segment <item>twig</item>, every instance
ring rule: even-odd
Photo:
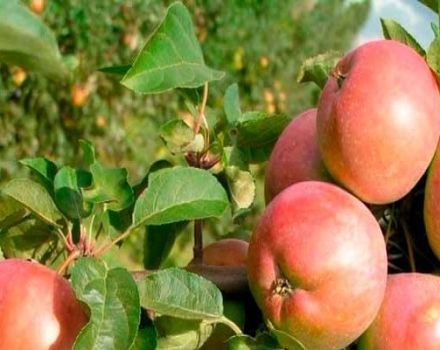
[[[203,262],[203,241],[202,224],[202,220],[195,220],[194,223],[194,239],[193,256],[193,260],[194,264],[202,264]]]
[[[200,106],[199,113],[198,117],[195,124],[194,129],[195,134],[198,134],[202,121],[204,121],[206,125],[205,115],[205,111],[208,97],[208,83],[205,83],[204,88],[202,102]]]
[[[105,244],[104,244],[96,250],[93,254],[96,258],[97,257],[103,254],[113,246],[127,237],[131,233],[132,227],[129,227],[127,230],[115,239]]]
[[[62,264],[58,270],[58,274],[63,275],[64,272],[69,265],[81,255],[81,253],[79,250],[75,250],[71,252],[66,259]]]

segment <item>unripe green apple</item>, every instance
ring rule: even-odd
[[[71,350],[77,335],[81,329],[88,321],[88,317],[81,304],[77,301],[73,290],[68,282],[54,271],[38,263],[17,259],[8,259],[0,262],[0,350]]]
[[[332,76],[328,79],[319,101],[317,120],[318,138],[321,152],[325,165],[333,178],[365,202],[376,204],[386,204],[400,199],[412,189],[425,172],[434,154],[440,133],[440,96],[436,79],[424,59],[413,49],[399,42],[388,40],[380,40],[366,43],[346,55],[337,65]]]
[[[374,217],[363,203],[349,193],[334,185],[322,182],[310,181],[292,185],[279,194],[267,207],[253,233],[250,243],[248,255],[248,279],[253,296],[264,315],[276,329],[286,332],[304,345],[306,349],[321,350],[339,350],[351,343],[363,333],[371,323],[379,310],[385,290],[387,274],[387,260],[385,244],[381,230]]]
[[[414,273],[402,273],[389,276],[384,300],[380,310],[374,322],[360,339],[359,350],[440,350],[440,277],[428,274]]]
[[[267,165],[265,177],[265,195],[266,203],[270,202],[276,195],[289,186],[297,182],[314,180],[323,181],[330,181],[330,178],[326,170],[320,154],[318,143],[316,125],[316,117],[317,109],[313,108],[305,111],[294,118],[285,129],[279,137],[273,149]]]

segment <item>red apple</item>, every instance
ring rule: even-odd
[[[246,262],[249,243],[243,240],[237,239],[224,239],[213,243],[207,246],[203,250],[203,260],[204,264],[210,265],[221,266],[246,266]]]
[[[402,273],[389,276],[384,300],[379,313],[374,322],[360,340],[360,350],[440,350],[440,277],[418,273]]]
[[[440,144],[429,170],[425,189],[424,208],[424,219],[428,240],[432,250],[440,260],[440,150]]]
[[[334,71],[334,76],[329,78],[322,93],[319,104],[317,118],[318,137],[322,156],[327,169],[334,178],[365,202],[376,204],[383,204],[395,201],[401,198],[411,190],[427,169],[435,151],[440,132],[440,94],[435,78],[425,61],[418,53],[408,46],[392,40],[379,40],[365,44],[346,55],[338,64]]]
[[[297,182],[313,180],[330,181],[321,157],[318,144],[316,125],[316,115],[317,111],[315,107],[306,111],[294,118],[282,133],[278,139],[273,149],[267,165],[265,179],[265,195],[266,203],[270,202],[276,195],[289,186]]]
[[[0,262],[0,350],[71,350],[77,335],[83,326],[88,322],[88,318],[81,305],[76,299],[73,290],[68,282],[51,269],[37,263],[18,259],[10,259]]]
[[[250,242],[247,267],[249,284],[254,297],[263,314],[276,328],[289,334],[301,342],[306,349],[321,350],[339,350],[352,342],[364,332],[376,316],[383,298],[387,274],[387,260],[385,244],[380,228],[374,217],[363,203],[349,193],[334,185],[322,182],[309,181],[294,184],[282,192],[269,204],[254,231]]]

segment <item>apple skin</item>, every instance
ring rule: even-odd
[[[435,78],[424,59],[411,48],[398,42],[390,40],[380,40],[366,43],[346,55],[336,66],[333,77],[329,78],[324,88],[319,102],[317,118],[318,139],[322,156],[327,169],[333,178],[365,202],[375,204],[386,204],[400,199],[412,189],[427,169],[435,151],[440,132],[440,94]]]
[[[248,253],[248,278],[251,291],[264,316],[271,322],[276,329],[286,332],[301,342],[306,349],[321,350],[338,350],[350,344],[363,333],[374,319],[380,307],[384,294],[387,275],[387,260],[385,244],[380,228],[374,217],[363,203],[343,189],[328,183],[311,181],[294,184],[283,191],[269,204],[253,232]]]
[[[77,335],[81,329],[88,321],[88,317],[81,304],[77,301],[73,290],[68,282],[54,271],[37,263],[19,259],[8,259],[0,262],[0,350],[71,350]]]
[[[361,338],[359,345],[360,350],[440,350],[440,297],[439,293],[440,287],[440,277],[432,275],[419,273],[401,273],[389,276],[384,300],[378,315],[373,323]]]
[[[440,259],[440,143],[433,161],[429,169],[427,180],[425,187],[424,208],[424,219],[427,236],[430,247],[436,256]]]
[[[293,119],[280,135],[273,149],[266,168],[265,181],[265,197],[266,203],[269,203],[276,195],[289,186],[297,182],[314,180],[331,182],[328,172],[326,170],[320,153],[317,136],[316,119],[317,109],[313,108],[305,111]]]
[[[204,264],[208,265],[221,266],[246,266],[246,262],[249,243],[243,240],[237,239],[224,239],[213,243],[207,246],[203,249],[203,260]]]

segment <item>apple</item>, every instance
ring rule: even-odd
[[[266,168],[265,179],[265,197],[266,203],[270,202],[276,195],[289,186],[297,182],[313,180],[326,181],[331,181],[329,176],[326,170],[320,154],[318,143],[316,125],[316,119],[317,109],[313,108],[305,111],[292,120],[279,137],[273,149]]]
[[[46,4],[46,0],[31,0],[30,5],[30,9],[35,13],[40,14],[44,11]]]
[[[380,40],[366,43],[346,55],[337,65],[332,76],[328,79],[320,98],[317,116],[318,139],[323,160],[331,176],[365,202],[376,204],[386,204],[400,199],[412,189],[427,169],[435,151],[440,132],[440,96],[435,77],[423,58],[413,49],[401,43],[390,40]]]
[[[71,98],[73,106],[77,107],[81,107],[85,105],[89,97],[89,92],[88,88],[84,85],[78,84],[74,84],[71,90]]]
[[[275,328],[288,334],[303,344],[306,349],[321,350],[339,350],[351,343],[365,331],[374,319],[380,307],[384,294],[387,275],[387,260],[385,242],[380,228],[374,217],[363,203],[352,195],[335,185],[323,182],[307,181],[292,185],[276,196],[267,207],[253,232],[249,247],[247,265],[249,285],[255,300],[265,316]]]
[[[0,262],[0,350],[71,350],[77,335],[82,328],[88,321],[88,316],[80,303],[76,298],[73,290],[68,282],[54,271],[38,263],[19,259],[8,259]]]
[[[203,260],[204,264],[218,266],[246,266],[246,261],[249,243],[243,240],[237,239],[224,239],[213,243],[207,246],[203,250]]]
[[[440,259],[440,150],[440,144],[433,161],[429,169],[427,180],[425,187],[424,208],[424,219],[429,245],[436,256]]]
[[[419,273],[401,273],[389,276],[384,300],[378,315],[373,323],[360,339],[360,350],[440,350],[440,277],[432,275]]]

